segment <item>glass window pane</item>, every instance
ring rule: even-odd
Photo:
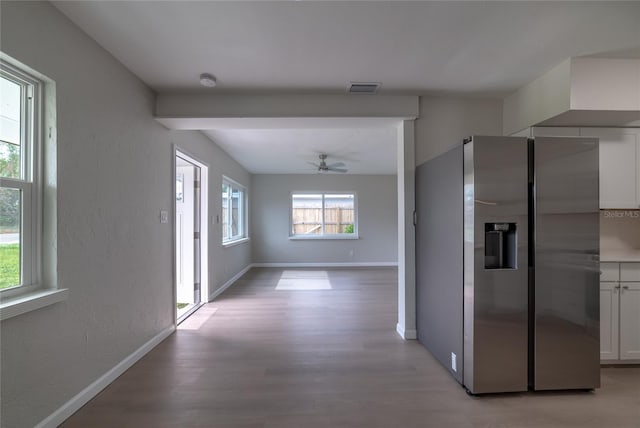
[[[241,221],[240,221],[242,213],[242,191],[237,188],[232,188],[231,195],[232,210],[231,215],[231,236],[234,237],[241,235],[242,232],[241,227]]]
[[[22,101],[21,91],[23,90],[21,86],[3,77],[0,77],[0,176],[10,178],[21,178],[21,126],[22,116],[21,99]]]
[[[222,188],[222,224],[223,240],[229,239],[229,199],[230,187],[225,183],[223,183]]]
[[[325,194],[325,211],[324,215],[325,221],[325,234],[337,234],[354,233],[354,216],[355,212],[354,207],[354,194]]]
[[[317,235],[322,234],[322,194],[294,194],[292,197],[292,235],[302,234],[309,235]]]
[[[21,207],[22,203],[20,190],[8,188],[0,188],[0,289],[21,285],[22,281],[21,270]]]

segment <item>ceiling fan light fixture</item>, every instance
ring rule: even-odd
[[[343,162],[339,162],[328,165],[326,162],[328,155],[326,154],[319,154],[320,163],[308,162],[307,163],[313,166],[317,169],[317,173],[327,173],[332,172],[345,173],[349,171],[345,168],[347,166]]]
[[[217,82],[215,77],[211,74],[207,73],[202,73],[200,76],[200,83],[202,86],[211,88],[216,86]]]

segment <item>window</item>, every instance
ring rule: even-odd
[[[334,238],[353,239],[357,238],[357,220],[356,197],[354,193],[293,193],[291,199],[291,238]]]
[[[39,280],[40,198],[40,151],[41,147],[40,130],[40,114],[41,82],[28,74],[3,62],[0,71],[0,290],[3,294],[18,289],[26,289],[35,287]]]
[[[242,240],[247,238],[247,205],[246,190],[243,186],[228,178],[223,176],[222,191],[222,240],[223,244],[228,244]]]

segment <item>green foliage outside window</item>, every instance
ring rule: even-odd
[[[0,233],[16,233],[19,229],[20,192],[14,191],[7,189],[0,189]],[[20,172],[20,146],[18,145],[0,141],[0,177],[11,178],[19,178]]]

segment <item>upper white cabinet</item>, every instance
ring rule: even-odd
[[[640,133],[637,128],[580,128],[580,135],[598,137],[600,141],[600,208],[636,209],[640,207]]]

